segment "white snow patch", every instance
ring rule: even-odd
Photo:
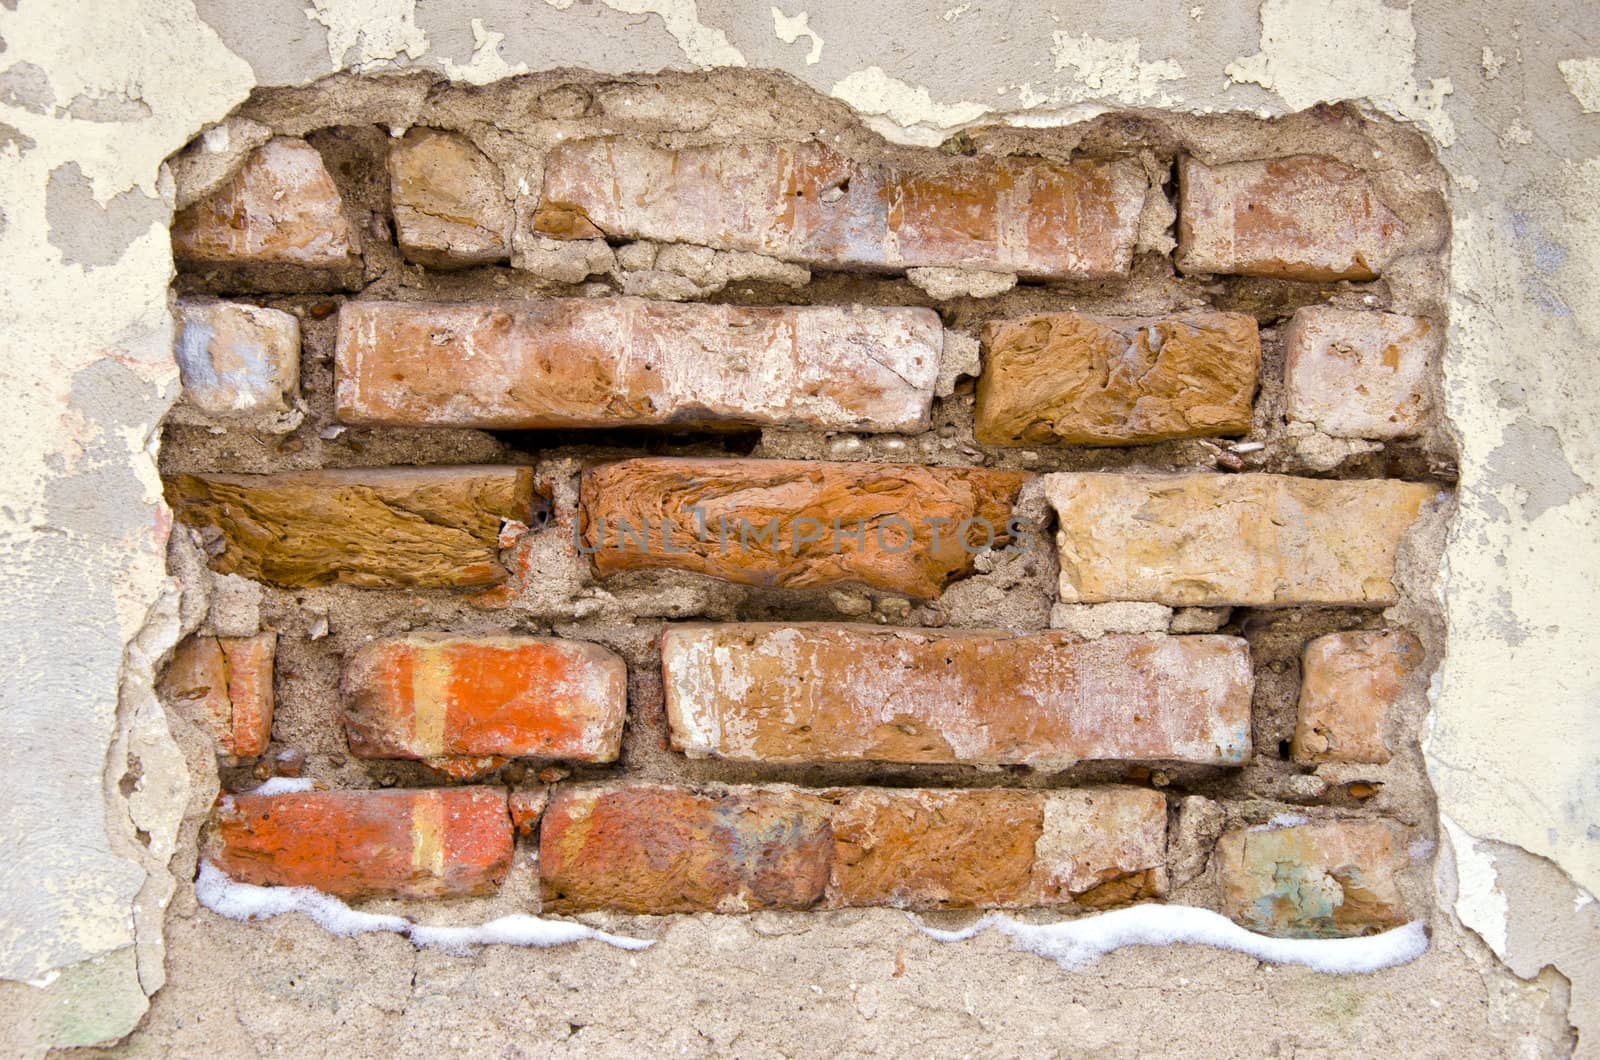
[[[490,944],[543,947],[593,939],[624,949],[641,950],[653,945],[653,941],[610,934],[573,921],[549,920],[516,913],[478,925],[458,927],[440,927],[416,924],[409,931],[410,940],[417,945],[435,947],[453,954],[465,954],[474,946]]]
[[[221,916],[240,921],[262,920],[292,912],[301,912],[333,935],[344,937],[375,931],[406,932],[411,925],[404,917],[367,913],[354,910],[338,899],[309,887],[266,887],[236,882],[208,862],[202,863],[195,885],[197,898],[202,905]]]
[[[1342,939],[1282,939],[1252,933],[1218,913],[1189,906],[1146,904],[1051,924],[1026,924],[1001,914],[991,914],[964,929],[949,932],[932,928],[911,917],[926,934],[940,942],[964,941],[991,927],[1011,937],[1016,948],[1056,961],[1064,969],[1077,971],[1117,948],[1136,945],[1162,946],[1180,943],[1209,946],[1243,953],[1269,963],[1304,966],[1328,974],[1364,974],[1407,963],[1422,955],[1430,943],[1422,920],[1377,935]]]
[[[308,792],[314,789],[314,781],[309,778],[295,778],[276,776],[264,781],[248,794],[255,795],[270,796]]]
[[[208,862],[201,864],[195,887],[198,902],[216,914],[239,921],[261,920],[289,913],[302,913],[329,932],[342,938],[379,930],[405,935],[414,945],[434,947],[453,954],[467,954],[474,946],[495,944],[531,947],[546,947],[590,939],[628,950],[639,950],[652,946],[654,941],[615,935],[572,921],[548,920],[527,915],[510,915],[475,926],[434,926],[418,924],[402,916],[368,913],[352,909],[341,900],[309,887],[266,887],[237,882]]]

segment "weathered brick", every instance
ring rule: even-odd
[[[382,896],[421,898],[491,894],[509,869],[513,844],[512,823],[504,790],[468,787],[447,789],[319,792],[226,796],[217,804],[206,856],[230,878],[255,885],[309,886],[346,899]]]
[[[180,520],[198,529],[207,541],[213,569],[287,587],[346,584],[368,587],[409,586],[469,586],[496,583],[508,577],[498,560],[498,536],[504,520],[529,520],[535,488],[530,467],[451,466],[347,469],[261,474],[180,474],[166,480],[166,498]]]
[[[588,469],[582,477],[580,519],[583,545],[602,577],[627,570],[668,568],[694,571],[743,584],[801,589],[855,583],[923,598],[936,596],[949,581],[973,573],[975,556],[984,547],[1006,548],[1012,507],[1027,476],[1021,472],[858,463],[661,458],[622,461]]]
[[[1387,606],[1397,600],[1393,579],[1398,545],[1423,508],[1442,494],[1434,486],[1390,480],[1316,480],[1277,475],[1061,473],[1045,477],[1046,494],[1059,516],[1060,596],[1066,602],[1148,601],[1173,606],[1282,606],[1308,604]]]
[[[1442,355],[1443,331],[1425,318],[1385,313],[1344,310],[1321,306],[1298,309],[1286,330],[1285,383],[1288,415],[1294,419],[1315,423],[1322,432],[1338,437],[1395,438],[1419,434],[1426,426],[1430,409],[1429,380]]]
[[[1378,197],[1365,173],[1327,157],[1302,155],[1276,159],[1244,161],[1209,166],[1187,155],[1179,161],[1180,198],[1176,263],[1182,272],[1253,275],[1312,281],[1375,279],[1405,244],[1404,224]]]
[[[456,134],[433,129],[413,128],[391,145],[388,157],[391,203],[400,248],[408,260],[434,267],[451,268],[506,261],[509,256],[513,215],[497,167],[467,139]]]
[[[237,174],[210,197],[177,214],[172,225],[174,256],[187,261],[247,264],[290,264],[321,268],[346,266],[360,253],[359,235],[344,216],[342,199],[318,152],[302,139],[278,138],[265,144],[250,155]]]
[[[985,328],[986,357],[978,388],[975,429],[978,442],[995,445],[1081,444],[1088,445],[1133,444],[1196,436],[1242,434],[1249,430],[1260,358],[1259,334],[1253,316],[1205,311],[1166,318],[1104,318],[1064,312],[994,322]]]
[[[662,636],[663,679],[673,746],[686,753],[765,762],[868,760],[916,763],[1028,764],[1045,769],[1085,759],[1172,760],[1234,766],[1249,757],[1252,672],[1247,642],[1229,636],[1109,636],[1087,643],[1058,632],[1021,635],[988,631],[889,629],[865,625],[751,623],[671,626]]]
[[[916,431],[926,426],[943,342],[938,316],[928,309],[820,306],[770,307],[659,303],[633,298],[547,300],[507,304],[348,303],[341,309],[337,356],[336,404],[341,421],[357,424],[499,428],[603,427],[737,424],[873,431]]]
[[[686,789],[643,784],[609,787],[566,787],[555,789],[540,826],[539,855],[543,911],[570,912],[604,908],[655,914],[714,910],[724,912],[811,908],[823,899],[833,852],[827,803],[815,796],[788,789],[738,789],[701,794]]]
[[[508,795],[508,808],[516,834],[522,837],[529,837],[535,834],[549,801],[549,788],[541,788],[534,790],[513,790]]]
[[[632,238],[753,252],[823,267],[897,270],[915,267],[965,267],[1047,278],[1101,278],[1128,274],[1149,179],[1136,160],[1055,162],[1015,158],[936,158],[916,170],[853,161],[816,142],[724,145],[668,150],[635,140],[615,138],[559,145],[547,158],[541,204],[532,221],[537,232],[560,238]]]
[[[377,641],[358,650],[347,663],[341,686],[344,724],[352,752],[360,757],[437,759],[443,756],[546,757],[610,763],[618,756],[626,710],[627,676],[624,660],[599,645],[577,641],[509,636],[476,637],[421,633]]]
[[[828,793],[838,804],[831,820],[835,842],[829,901],[840,906],[888,905],[919,909],[962,907],[1026,907],[1074,902],[1097,907],[1165,894],[1166,813],[1164,796],[1146,789],[1108,788],[1046,793],[998,790],[925,790],[855,789]]]
[[[179,644],[162,681],[163,691],[173,702],[193,706],[226,755],[237,757],[261,756],[270,741],[274,702],[273,674],[277,634],[267,632],[240,638],[195,634]]]
[[[177,308],[178,325],[175,355],[180,370],[184,401],[206,415],[220,420],[282,416],[290,412],[299,386],[300,334],[297,318],[280,310],[244,304],[220,302],[181,302]]]
[[[1401,925],[1406,917],[1398,880],[1406,865],[1406,847],[1395,826],[1386,821],[1331,821],[1236,831],[1221,836],[1213,860],[1218,864],[1225,913],[1243,926],[1267,934],[1290,937],[1334,937],[1366,935]]]
[[[1390,712],[1397,704],[1424,658],[1421,642],[1414,634],[1404,631],[1354,631],[1329,634],[1311,641],[1304,651],[1297,726],[1292,743],[1292,757],[1301,762],[1385,763],[1392,755],[1385,738]]]

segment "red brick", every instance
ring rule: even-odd
[[[343,718],[352,753],[363,758],[436,758],[440,756],[546,757],[610,763],[618,756],[626,708],[627,678],[624,660],[599,645],[575,641],[508,636],[474,637],[423,633],[382,640],[361,648],[348,662],[342,680]]]
[[[252,152],[238,173],[209,198],[179,213],[172,224],[174,256],[192,262],[255,264],[287,264],[323,268],[344,266],[354,261],[360,250],[359,234],[344,217],[342,199],[318,152],[303,140],[278,137]]]
[[[1219,840],[1213,860],[1218,864],[1225,914],[1250,929],[1272,935],[1292,937],[1339,937],[1371,934],[1401,925],[1407,919],[1398,880],[1407,865],[1406,845],[1396,825],[1380,820],[1326,821],[1282,827],[1271,826],[1227,833]]]
[[[1322,156],[1302,155],[1276,159],[1245,161],[1209,166],[1189,156],[1179,161],[1180,198],[1176,263],[1182,272],[1255,275],[1309,281],[1374,280],[1406,244],[1405,226],[1377,195],[1365,173]]]
[[[197,634],[179,644],[161,685],[169,700],[194,707],[225,755],[242,758],[262,755],[270,741],[274,701],[273,679],[276,633],[267,632],[244,638],[219,637]]]
[[[413,128],[391,145],[388,157],[391,203],[400,247],[407,259],[432,267],[450,268],[507,261],[513,216],[497,167],[465,137],[435,129]]]
[[[1387,763],[1392,755],[1386,739],[1390,715],[1409,688],[1424,659],[1421,642],[1414,634],[1403,631],[1350,631],[1318,637],[1306,646],[1302,666],[1302,682],[1298,705],[1298,721],[1291,749],[1296,761],[1317,762]]]
[[[914,267],[965,267],[1045,278],[1103,278],[1128,274],[1149,179],[1135,160],[1054,162],[1016,158],[928,158],[916,169],[853,161],[816,142],[722,145],[669,150],[629,139],[599,139],[560,145],[547,158],[541,205],[533,218],[536,231],[558,238],[644,239],[758,253],[822,267],[897,270]]]
[[[165,480],[166,498],[180,520],[200,531],[213,548],[212,569],[287,587],[345,584],[367,587],[488,585],[505,580],[507,573],[499,562],[499,534],[505,521],[525,522],[531,517],[534,489],[532,468],[507,466],[442,466],[346,469],[262,474],[180,474]]]
[[[1047,793],[999,790],[848,789],[828,793],[837,803],[832,822],[835,844],[830,901],[837,906],[889,905],[917,909],[964,907],[1012,908],[1073,903],[1096,907],[1165,894],[1166,810],[1163,795],[1140,788],[1101,788]]]
[[[685,789],[642,784],[611,787],[566,787],[555,790],[541,824],[539,846],[542,904],[544,912],[576,912],[601,908],[652,914],[705,911],[741,912],[765,909],[807,909],[823,899],[833,850],[825,801],[790,789],[738,789],[702,794]]]
[[[1260,358],[1259,332],[1253,316],[1205,311],[1167,318],[1105,318],[1062,312],[994,322],[985,328],[986,357],[977,395],[975,432],[978,442],[994,445],[1033,445],[1044,444],[1125,445],[1199,436],[1236,435],[1249,431]]]
[[[1336,437],[1397,438],[1419,434],[1426,428],[1431,405],[1431,378],[1442,356],[1443,330],[1424,318],[1317,306],[1298,309],[1286,330],[1285,384],[1287,412],[1292,419],[1315,423],[1322,432]]]
[[[927,309],[823,306],[765,307],[660,303],[631,298],[543,300],[500,305],[358,302],[342,306],[336,356],[338,418],[349,424],[494,428],[677,426],[730,424],[872,431],[915,431],[926,427],[943,341],[938,315]]]
[[[1435,486],[1390,480],[1317,480],[1266,474],[1135,474],[1071,472],[1045,476],[1046,495],[1059,516],[1057,540],[1061,561],[1060,598],[1069,603],[1141,601],[1173,606],[1279,606],[1308,605],[1389,606],[1398,598],[1393,580],[1399,544],[1425,506],[1444,496]]]
[[[308,886],[344,898],[386,897],[431,898],[490,894],[507,873],[512,853],[512,823],[504,790],[471,787],[428,790],[347,791],[225,796],[214,813],[206,856],[230,878],[255,885]]]
[[[869,760],[914,763],[1024,764],[1057,769],[1083,759],[1173,760],[1218,765],[1241,765],[1249,755],[1252,672],[1247,642],[1229,636],[1109,636],[1083,643],[1064,633],[1013,634],[985,631],[892,629],[863,625],[753,623],[669,626],[662,639],[663,678],[673,746],[692,755],[770,762]]]
[[[1028,475],[1011,471],[809,461],[688,459],[662,458],[621,461],[586,470],[582,478],[580,516],[583,545],[600,576],[638,569],[684,569],[743,584],[805,589],[852,583],[923,598],[936,596],[952,580],[972,573],[977,552],[987,545],[1006,548],[1013,504]]]

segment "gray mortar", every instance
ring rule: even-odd
[[[365,243],[360,282],[346,293],[302,293],[303,275],[292,270],[182,270],[176,290],[234,297],[291,311],[302,321],[305,422],[287,437],[168,424],[161,453],[162,473],[486,462],[533,463],[556,494],[550,526],[533,532],[546,558],[562,551],[548,535],[568,535],[577,472],[585,463],[641,455],[734,455],[1060,470],[1213,470],[1231,438],[1121,448],[986,449],[972,440],[973,379],[936,401],[931,429],[915,437],[776,431],[667,435],[657,432],[509,432],[349,428],[329,439],[335,309],[345,298],[472,300],[614,293],[616,275],[572,285],[504,266],[438,273],[403,263],[391,238],[383,155],[391,133],[417,124],[461,131],[500,166],[517,211],[517,245],[526,245],[546,150],[559,139],[624,132],[668,145],[820,136],[861,158],[912,159],[917,151],[883,143],[844,108],[773,74],[722,71],[632,78],[533,75],[479,89],[415,78],[331,78],[309,88],[260,90],[237,113],[282,135],[304,135],[324,155]],[[668,750],[656,640],[665,619],[878,621],[892,624],[1047,629],[1056,576],[1052,515],[1033,486],[1020,507],[1033,526],[1026,552],[981,560],[979,572],[932,601],[898,604],[878,592],[753,590],[683,573],[635,573],[597,584],[583,567],[546,570],[523,587],[511,608],[484,609],[467,592],[266,589],[260,605],[261,626],[279,633],[273,742],[262,763],[288,748],[306,753],[305,775],[333,789],[442,784],[443,778],[417,763],[360,761],[349,754],[337,717],[337,684],[343,658],[371,639],[412,629],[549,634],[599,641],[629,663],[629,717],[619,764],[564,767],[574,779],[621,778],[680,782],[1052,787],[1107,781],[1157,784],[1169,795],[1174,819],[1184,795],[1219,800],[1227,827],[1260,823],[1283,811],[1328,818],[1377,814],[1404,821],[1425,849],[1437,841],[1435,812],[1416,739],[1427,706],[1419,690],[1402,707],[1393,761],[1383,766],[1298,766],[1279,753],[1293,731],[1300,653],[1307,640],[1331,631],[1401,624],[1423,637],[1430,673],[1442,649],[1442,624],[1428,585],[1443,549],[1443,510],[1409,542],[1401,564],[1402,603],[1388,612],[1333,608],[1233,609],[1220,631],[1249,639],[1256,670],[1255,757],[1242,769],[1087,763],[1054,775],[1021,768],[915,767],[874,764],[779,767],[685,759]],[[943,150],[1057,157],[1143,152],[1165,166],[1181,150],[1211,162],[1302,152],[1324,153],[1371,171],[1387,204],[1419,233],[1418,247],[1374,283],[1316,284],[1174,275],[1166,256],[1142,253],[1127,282],[1023,284],[994,297],[935,300],[901,277],[813,270],[809,286],[736,281],[706,300],[740,304],[848,303],[933,306],[951,330],[976,335],[987,320],[1049,310],[1148,315],[1204,306],[1251,312],[1262,326],[1262,382],[1249,439],[1266,447],[1241,458],[1246,471],[1452,482],[1455,447],[1443,429],[1346,461],[1330,474],[1305,462],[1282,416],[1282,326],[1297,306],[1319,304],[1420,313],[1444,322],[1444,176],[1417,132],[1336,107],[1276,120],[1141,112],[1109,115],[1066,129],[979,129],[953,138]],[[284,961],[250,973],[273,996],[305,998],[307,989],[382,995],[389,964],[457,985],[464,976],[521,975],[539,959],[516,951],[484,952],[474,963],[417,953],[398,938],[366,938],[350,943],[370,981],[282,982]],[[183,954],[202,935],[245,960],[292,949],[310,928],[298,920],[246,927],[196,913],[191,889],[181,888],[170,927],[173,953]],[[530,843],[520,843],[514,877],[497,897],[461,902],[368,904],[439,922],[464,922],[538,907]],[[758,979],[762,937],[798,931],[823,916],[841,947],[869,924],[905,937],[906,953],[924,952],[927,940],[890,926],[893,913],[764,914],[738,921]],[[583,918],[619,931],[714,944],[717,917],[638,918],[598,915]],[[196,752],[192,731],[184,741],[197,784],[175,873],[193,875],[197,828],[217,784],[212,758]],[[1202,838],[1172,852],[1194,874],[1174,899],[1215,908],[1215,882],[1203,865]],[[1428,859],[1421,856],[1405,884],[1417,912],[1430,909]],[[1093,974],[1119,984],[1139,981],[1134,958],[1108,957]],[[517,762],[489,781],[536,788],[539,762]],[[268,769],[220,766],[224,790],[248,789]],[[185,969],[176,966],[155,1011],[184,989]],[[545,986],[572,990],[577,1013],[594,983]],[[1436,973],[1401,969],[1386,973],[1397,984]],[[1347,792],[1354,780],[1379,787],[1364,801]],[[327,636],[309,636],[326,615]]]

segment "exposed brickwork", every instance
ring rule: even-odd
[[[414,634],[370,644],[352,656],[342,678],[343,718],[352,752],[363,757],[433,759],[445,756],[546,757],[608,762],[617,758],[626,710],[626,666],[619,657],[597,645],[573,641],[519,637],[471,637],[436,634]]]
[[[308,886],[345,898],[380,896],[431,898],[489,894],[508,871],[512,852],[512,823],[504,791],[488,788],[459,788],[436,790],[353,791],[224,796],[214,814],[209,859],[232,878],[257,885]]]
[[[1048,476],[1045,489],[1060,518],[1061,598],[1069,602],[1148,601],[1174,606],[1334,604],[1383,607],[1395,602],[1394,567],[1400,539],[1439,492],[1431,486],[1389,480],[1329,481],[1260,474],[1240,476],[1192,474],[1170,476],[1070,473]]]
[[[396,110],[386,88],[331,110],[284,89],[230,125],[256,149],[231,176],[203,145],[188,154],[174,243],[183,393],[159,447],[187,632],[160,687],[168,708],[214,733],[224,792],[276,774],[339,789],[221,798],[201,854],[234,879],[369,899],[491,896],[501,911],[662,914],[888,907],[1089,910],[1164,898],[1223,911],[1253,931],[1296,937],[1372,934],[1423,912],[1427,867],[1409,856],[1436,838],[1414,728],[1438,617],[1420,596],[1457,458],[1434,408],[1446,324],[1439,172],[1413,132],[1334,107],[1276,121],[1112,114],[1065,130],[971,129],[936,150],[882,144],[842,113],[763,104],[710,121],[666,74],[642,84],[477,90],[441,82]],[[1365,629],[1389,607],[1412,631]]]
[[[1023,636],[975,631],[884,630],[872,626],[725,624],[674,626],[662,638],[663,678],[674,746],[692,754],[771,762],[815,762],[859,759],[915,763],[1028,764],[1059,767],[1079,759],[1138,759],[1237,765],[1248,756],[1252,680],[1247,645],[1234,637],[1108,637],[1086,644],[1058,632]]]
[[[802,589],[853,583],[922,598],[936,596],[951,580],[972,573],[977,552],[986,547],[1004,548],[1009,544],[1013,505],[1027,475],[1010,471],[807,461],[644,459],[602,465],[584,472],[580,515],[584,547],[601,575],[639,569],[688,569],[745,584]]]
[[[463,136],[437,130],[414,127],[390,147],[388,158],[391,202],[400,248],[408,260],[441,269],[504,262],[509,256],[513,210],[502,189],[500,174],[492,162]]]
[[[288,264],[317,267],[347,266],[360,252],[360,236],[344,216],[342,199],[318,152],[303,140],[278,138],[255,150],[236,176],[207,199],[184,210],[174,219],[172,230],[174,253],[188,261],[236,264]]]
[[[1431,407],[1430,382],[1442,355],[1443,331],[1426,318],[1310,306],[1296,311],[1286,331],[1285,389],[1288,413],[1292,418],[1315,423],[1322,432],[1338,437],[1397,438],[1418,434],[1426,428]]]
[[[1312,156],[1238,162],[1212,167],[1186,155],[1178,163],[1180,194],[1176,265],[1186,273],[1242,274],[1300,280],[1373,280],[1405,245],[1406,233],[1401,220],[1379,199],[1366,175],[1334,159]]]
[[[337,398],[340,420],[352,424],[522,428],[742,424],[879,431],[910,431],[925,427],[943,341],[938,317],[929,310],[850,307],[751,308],[663,303],[617,298],[553,300],[502,305],[359,302],[345,306],[340,315]]]
[[[1354,631],[1327,635],[1311,641],[1305,648],[1293,752],[1297,761],[1379,763],[1389,762],[1392,752],[1387,743],[1389,717],[1423,661],[1422,645],[1414,634],[1404,631]]]
[[[830,268],[968,267],[1040,277],[1100,278],[1128,273],[1148,182],[1138,162],[1080,160],[1066,165],[1025,159],[933,160],[918,172],[852,161],[820,143],[730,145],[668,150],[635,140],[614,138],[561,145],[549,156],[535,230],[559,238],[639,238],[753,252]]]
[[[1221,837],[1216,849],[1225,913],[1246,927],[1269,934],[1296,937],[1330,937],[1364,935],[1398,926],[1407,918],[1397,878],[1403,872],[1407,858],[1405,842],[1397,827],[1385,821],[1333,821],[1229,832]]]
[[[273,678],[277,634],[268,632],[241,638],[194,635],[179,644],[162,682],[163,691],[169,700],[193,709],[215,738],[221,753],[236,757],[256,757],[265,751],[270,739],[274,707]]]
[[[1188,437],[1244,434],[1249,428],[1261,354],[1256,321],[1245,314],[1204,312],[1169,318],[1099,318],[1073,313],[1056,313],[994,323],[985,330],[986,357],[978,391],[976,437],[991,445],[1037,445],[1042,444],[1125,445]]]
[[[507,576],[498,559],[498,540],[503,521],[529,519],[534,493],[531,469],[512,467],[386,468],[295,472],[271,475],[181,475],[167,480],[166,497],[178,516],[217,544],[212,568],[288,587],[340,583],[361,586],[470,586],[496,583]]]

